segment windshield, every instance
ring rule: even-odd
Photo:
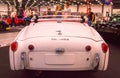
[[[44,16],[34,17],[33,16],[32,21],[44,22],[48,21],[47,22],[52,21],[63,22],[61,21],[65,22],[63,21],[70,22],[84,22],[84,18],[80,17],[82,16],[72,15],[48,15]]]

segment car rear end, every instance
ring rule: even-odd
[[[10,49],[10,61],[11,69],[14,70],[28,69],[33,70],[60,70],[65,71],[88,70],[94,70],[97,66],[97,70],[106,70],[108,62],[108,56],[109,52],[107,44],[101,39],[95,40],[97,39],[89,37],[83,36],[83,35],[87,35],[91,36],[88,34],[83,34],[83,32],[81,32],[82,30],[79,31],[82,33],[80,33],[76,30],[80,30],[79,29],[75,27],[76,29],[75,33],[64,31],[67,29],[63,29],[67,27],[68,28],[67,30],[71,30],[71,28],[66,26],[64,28],[60,26],[58,26],[59,30],[58,29],[56,30],[53,25],[53,28],[50,27],[49,29],[45,30],[43,28],[47,29],[45,27],[45,26],[40,28],[44,30],[40,32],[42,33],[38,33],[37,30],[37,29],[40,30],[37,27],[36,30],[34,33],[34,36],[30,34],[33,34],[31,31],[33,31],[35,27],[30,27],[25,30],[24,33],[25,36],[21,36],[23,35],[20,36],[25,38],[19,38],[12,43]],[[43,35],[42,34],[46,32],[48,32],[50,33],[48,35],[47,33]],[[27,31],[29,28],[29,32],[26,32],[25,31]],[[79,35],[77,34],[82,34],[82,35]],[[86,26],[85,29],[87,30]],[[75,29],[73,28],[72,28],[73,30]],[[77,33],[76,34],[76,35],[73,34]],[[84,29],[84,27],[82,28]],[[48,31],[52,31],[50,32]]]

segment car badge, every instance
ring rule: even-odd
[[[55,52],[58,54],[63,54],[65,51],[65,49],[63,48],[56,48]]]
[[[62,35],[62,31],[60,30],[55,31],[59,34],[57,35]]]

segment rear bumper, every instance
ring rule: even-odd
[[[21,69],[39,70],[54,70],[69,71],[85,70],[93,70],[96,66],[98,64],[94,65],[92,64],[96,63],[94,62],[99,63],[95,61],[95,57],[92,57],[91,53],[83,52],[76,52],[74,53],[70,52],[72,53],[67,52],[63,54],[50,53],[42,52],[32,52],[27,55],[23,53],[21,55],[21,65],[19,66],[22,66]]]

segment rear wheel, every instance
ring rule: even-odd
[[[38,70],[40,71],[36,70],[24,70],[24,74],[29,77],[30,75],[30,77],[34,77],[39,78],[41,76],[42,72],[43,71]]]
[[[98,72],[99,64],[99,62],[96,67],[95,67],[93,71],[96,72]]]
[[[36,77],[40,77],[42,73],[42,71],[36,71],[35,74]]]
[[[99,62],[96,67],[91,71],[95,72],[98,72],[99,64]]]

